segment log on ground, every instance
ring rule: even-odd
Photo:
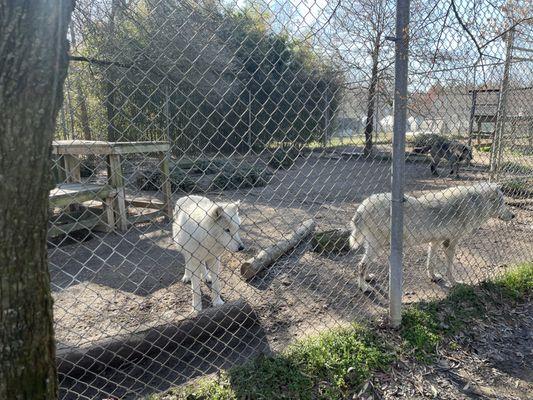
[[[314,231],[316,225],[314,220],[310,219],[303,222],[301,226],[294,232],[287,237],[279,241],[274,245],[263,250],[253,257],[244,262],[241,267],[241,274],[244,279],[249,280],[276,261],[276,260],[303,241],[308,236]]]

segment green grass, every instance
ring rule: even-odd
[[[373,372],[385,369],[393,359],[393,355],[388,347],[372,333],[369,329],[354,325],[347,328],[332,330],[326,333],[297,342],[281,354],[272,356],[262,356],[252,361],[222,373],[215,379],[211,378],[201,379],[193,384],[172,390],[166,393],[165,399],[186,399],[191,400],[210,399],[217,400],[254,399],[342,399],[369,378]]]
[[[490,145],[481,145],[476,147],[479,152],[487,153],[491,152],[492,146]]]
[[[499,277],[491,281],[484,282],[482,286],[490,292],[495,293],[499,293],[500,296],[518,301],[524,301],[532,294],[533,288],[533,263],[525,263],[516,267]]]
[[[408,350],[412,351],[416,358],[422,361],[427,361],[431,360],[437,346],[447,335],[453,334],[465,327],[468,322],[485,313],[487,305],[499,301],[523,301],[533,294],[533,262],[519,265],[497,278],[484,282],[477,286],[461,285],[454,287],[445,299],[437,301],[419,303],[408,308],[403,313],[401,335]]]
[[[394,331],[376,331],[372,328],[355,325],[345,328],[331,330],[297,342],[279,354],[260,357],[245,364],[220,373],[216,378],[202,378],[193,383],[173,389],[161,395],[152,395],[150,399],[176,400],[180,399],[193,400],[284,399],[337,399],[352,398],[375,371],[386,370],[392,361],[401,356],[412,356],[423,362],[431,361],[438,345],[442,345],[445,339],[467,327],[468,323],[483,316],[490,305],[495,303],[525,301],[533,295],[533,261],[520,265],[499,277],[476,286],[458,285],[442,300],[416,304],[404,310],[402,327],[398,336]],[[452,340],[448,345],[452,347],[456,344]]]

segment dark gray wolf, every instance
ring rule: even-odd
[[[429,244],[427,267],[429,277],[434,281],[442,279],[435,272],[432,260],[436,246],[443,244],[446,257],[446,267],[445,274],[451,286],[455,283],[451,269],[457,244],[465,236],[479,227],[492,217],[497,217],[505,221],[511,220],[515,216],[505,205],[503,195],[497,185],[484,182],[470,186],[459,186],[436,192],[431,192],[419,197],[405,196],[404,209],[404,244],[406,248],[419,244]],[[366,267],[390,247],[390,219],[391,197],[389,193],[373,195],[363,201],[357,210],[352,220],[352,230],[350,238],[350,245],[354,249],[363,243],[365,252],[359,264],[358,279],[359,287],[365,292],[372,289],[366,282]]]
[[[199,196],[187,196],[177,200],[174,212],[174,219],[172,229],[173,238],[179,251],[185,256],[185,271],[182,281],[187,282],[191,281],[192,291],[192,304],[194,312],[202,310],[200,283],[201,278],[212,282],[213,302],[214,307],[223,304],[220,294],[220,257],[225,250],[236,252],[245,249],[239,234],[241,222],[238,211],[239,203],[216,203],[205,197]]]
[[[432,159],[431,168],[432,175],[439,176],[437,168],[442,160],[446,160],[451,167],[450,174],[459,177],[459,164],[462,162],[471,162],[473,158],[472,149],[468,146],[455,140],[451,140],[435,135],[431,141],[432,143],[423,147],[417,148],[414,151],[421,154],[430,153]]]

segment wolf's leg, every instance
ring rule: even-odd
[[[374,249],[367,243],[365,243],[365,252],[363,257],[359,263],[358,268],[358,285],[361,290],[365,293],[371,292],[372,288],[366,281],[367,271],[367,266],[372,264],[373,260],[375,259],[376,253]]]
[[[451,167],[450,175],[452,175],[456,177],[457,178],[459,178],[459,173],[458,175],[459,167],[459,162],[458,158],[454,155],[452,155],[449,160]]]
[[[218,306],[224,304],[224,302],[221,298],[220,292],[221,288],[220,281],[220,259],[212,260],[207,264],[211,275],[212,281],[212,300],[213,306]]]
[[[446,262],[446,268],[445,273],[448,281],[451,286],[455,285],[456,281],[453,276],[452,268],[456,250],[457,242],[455,241],[445,240],[443,244],[445,252]]]
[[[212,276],[210,272],[209,265],[209,263],[213,262],[213,260],[209,260],[208,262],[206,259],[206,261],[202,263],[201,272],[202,272],[202,276],[205,282],[210,283],[212,282]]]
[[[190,264],[191,276],[192,300],[193,311],[202,311],[201,294],[201,287],[200,289],[202,268],[201,266],[202,262],[191,258]]]
[[[439,176],[438,170],[438,166],[440,162],[440,157],[437,155],[432,155],[432,162],[430,167],[431,171],[434,176]]]
[[[427,258],[427,264],[426,262],[428,277],[433,281],[439,281],[441,278],[435,274],[435,266],[433,262],[433,260],[435,249],[437,243],[433,242],[430,242],[429,244]]]
[[[185,263],[184,274],[181,280],[184,283],[189,283],[191,280],[191,268],[190,270],[191,257],[187,255],[185,257]]]

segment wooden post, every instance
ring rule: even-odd
[[[475,117],[477,98],[477,90],[473,88],[472,93],[472,101],[470,117],[469,123],[468,144],[468,146],[472,147],[472,142],[473,126],[475,121]]]
[[[160,163],[162,175],[162,187],[164,207],[165,212],[169,219],[172,219],[173,210],[171,198],[172,194],[170,175],[169,157],[168,152],[159,153],[161,162]]]
[[[125,232],[127,229],[127,218],[125,200],[125,196],[124,179],[121,166],[121,159],[119,154],[111,154],[108,156],[109,164],[109,181],[111,186],[115,188],[117,192],[114,203],[114,209],[117,214],[117,218],[116,219],[118,228],[121,232]]]
[[[81,181],[80,163],[80,159],[76,156],[68,154],[64,154],[63,157],[65,170],[66,182],[71,183],[80,183]]]

